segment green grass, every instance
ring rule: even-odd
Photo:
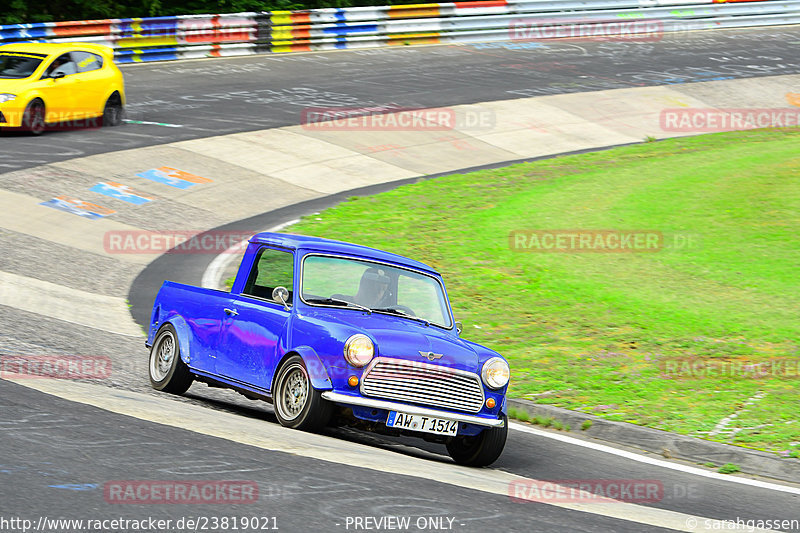
[[[552,417],[542,417],[531,415],[526,411],[510,407],[508,409],[508,414],[509,418],[548,428],[552,428],[559,431],[571,432],[571,426],[568,424],[555,419]]]
[[[719,468],[717,472],[724,474],[730,474],[740,472],[741,470],[739,466],[735,464],[731,463],[727,463]]]
[[[356,198],[300,222],[289,231],[339,239],[374,246],[427,262],[443,272],[457,319],[464,321],[464,336],[503,353],[512,364],[511,395],[595,414],[607,418],[773,451],[787,450],[800,436],[800,420],[795,416],[800,380],[769,375],[674,375],[663,370],[680,358],[692,358],[716,365],[799,358],[798,341],[800,337],[800,129],[717,134],[647,143],[600,152],[565,157],[425,181],[371,197]],[[511,250],[510,231],[531,230],[637,230],[662,232],[666,248],[655,253],[532,253]],[[740,413],[729,428],[738,431],[707,435],[720,420],[734,412]],[[745,403],[759,392],[764,396],[750,406]]]

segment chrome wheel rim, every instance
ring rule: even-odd
[[[171,331],[165,331],[158,337],[151,353],[150,362],[150,374],[154,381],[159,382],[163,381],[167,376],[172,366],[174,358],[176,355],[176,344],[174,336]]]
[[[304,368],[299,363],[293,363],[286,371],[279,390],[277,406],[282,418],[286,420],[294,420],[301,414],[306,405],[309,394],[310,386],[308,376]]]

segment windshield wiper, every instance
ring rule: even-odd
[[[371,313],[373,310],[368,307],[357,304],[353,302],[332,298],[311,298],[309,299],[305,299],[306,302],[313,303],[317,303],[335,305],[357,308]]]
[[[419,321],[423,323],[427,326],[430,326],[430,321],[414,315],[408,313],[398,308],[387,307],[383,308],[376,308],[372,311],[381,312],[385,312],[408,318]]]

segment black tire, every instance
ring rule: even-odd
[[[180,348],[177,334],[172,324],[165,324],[159,330],[155,337],[150,353],[148,365],[150,381],[153,388],[160,391],[180,395],[187,391],[193,382],[193,376],[186,365],[180,358]]]
[[[504,448],[507,439],[508,427],[507,418],[504,414],[503,419],[504,424],[503,428],[488,428],[482,431],[479,435],[471,437],[455,437],[446,445],[448,453],[455,462],[463,466],[481,467],[490,465],[498,459]]]
[[[22,128],[33,135],[40,135],[45,131],[46,125],[45,120],[46,112],[44,103],[41,100],[37,99],[29,103],[24,112],[22,120]]]
[[[323,399],[320,392],[313,388],[304,363],[300,355],[293,355],[284,362],[279,369],[275,378],[273,394],[273,403],[276,416],[282,426],[307,431],[319,431],[329,423],[333,412],[332,404]]]
[[[119,95],[116,93],[110,96],[105,105],[103,115],[103,126],[112,127],[120,125],[124,117],[124,110]]]

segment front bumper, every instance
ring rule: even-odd
[[[22,123],[22,118],[24,114],[24,107],[20,107],[20,102],[14,100],[12,101],[0,103],[0,114],[3,118],[0,118],[0,127],[15,128],[21,127]]]
[[[485,418],[476,416],[432,409],[394,402],[348,395],[330,391],[325,391],[321,394],[323,399],[333,402],[348,405],[359,406],[390,411],[399,411],[404,413],[441,418],[482,426],[496,428],[501,428],[505,425],[502,419]]]

